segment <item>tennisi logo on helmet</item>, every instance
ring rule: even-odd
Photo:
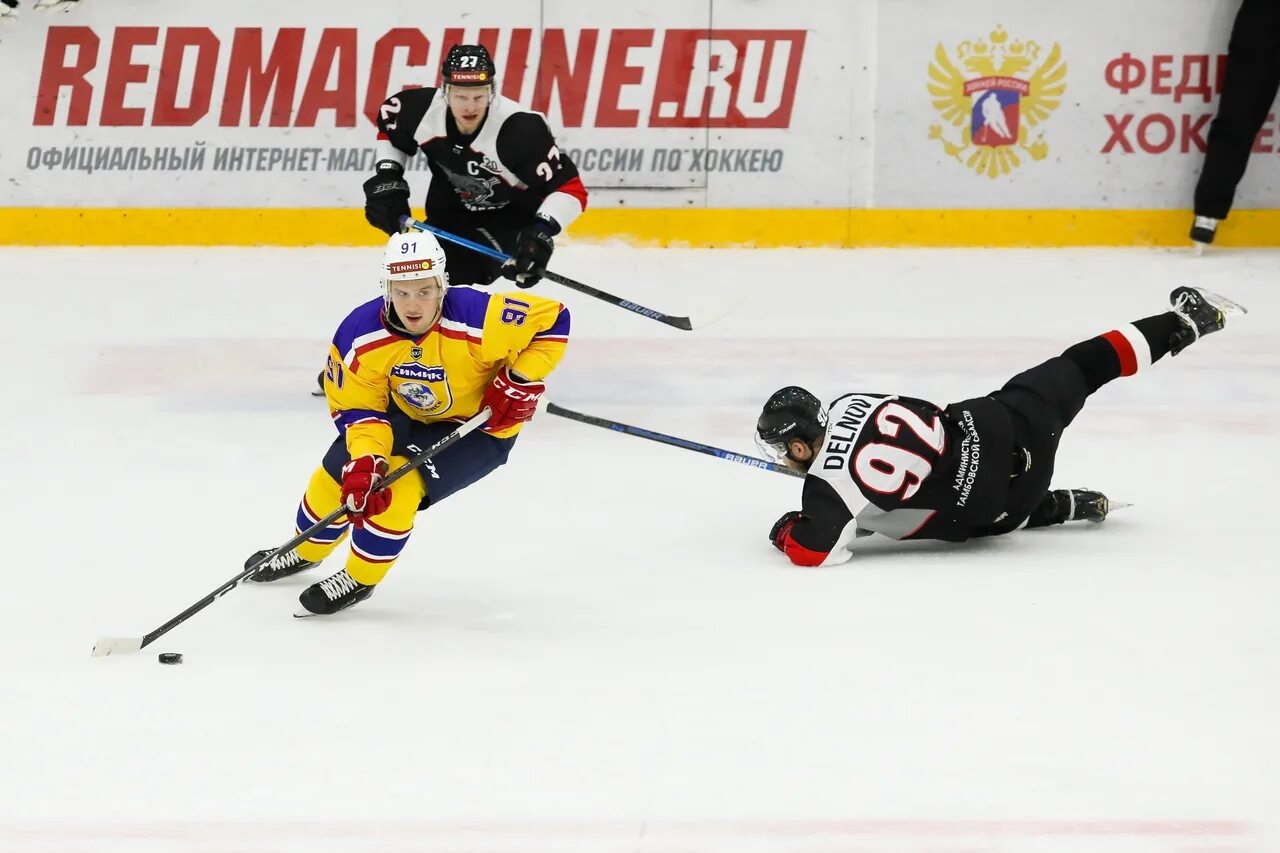
[[[433,269],[433,261],[430,259],[419,259],[410,261],[394,261],[389,264],[388,272],[392,275],[396,275],[423,270],[429,270]]]
[[[338,27],[219,27],[55,26],[48,28],[32,118],[33,126],[83,126],[356,127],[360,112],[372,126],[386,96],[412,85],[440,85],[440,63],[451,45],[475,39],[497,60],[496,83],[500,94],[551,116],[564,128],[789,128],[806,40],[804,29],[529,29],[478,29],[450,28],[429,36],[419,29],[396,28],[381,32]],[[142,96],[152,86],[154,97]]]

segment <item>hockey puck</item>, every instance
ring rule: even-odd
[[[159,662],[163,664],[181,664],[183,661],[183,656],[179,653],[161,653],[158,657]]]

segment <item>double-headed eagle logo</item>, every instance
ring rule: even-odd
[[[941,123],[929,126],[929,139],[939,139],[948,155],[993,180],[1023,163],[1017,149],[1022,149],[1034,160],[1042,160],[1049,152],[1041,132],[1029,143],[1029,130],[1047,119],[1060,104],[1065,88],[1066,65],[1056,42],[1043,62],[1028,73],[1043,51],[1037,42],[1008,41],[1008,34],[998,25],[987,41],[964,41],[957,48],[956,57],[964,72],[954,64],[941,43],[936,46],[935,61],[930,64],[928,89],[935,109],[953,126],[962,126],[959,145],[946,139]]]

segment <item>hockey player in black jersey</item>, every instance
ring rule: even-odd
[[[854,539],[877,532],[895,539],[932,539],[954,541],[1077,520],[1103,521],[1109,508],[1106,496],[1087,490],[1050,490],[1050,483],[1061,434],[1080,411],[1089,395],[1111,380],[1133,374],[1169,353],[1174,355],[1204,335],[1222,329],[1228,314],[1245,313],[1242,306],[1204,290],[1180,286],[1170,295],[1173,310],[1138,321],[1068,348],[1063,354],[1015,376],[996,392],[941,408],[924,400],[879,394],[851,393],[837,398],[825,411],[816,397],[795,385],[776,392],[767,402],[757,424],[756,441],[769,456],[805,473],[801,509],[784,514],[770,530],[770,540],[796,564],[810,567],[847,561]]]
[[[364,183],[366,220],[390,235],[400,230],[400,217],[409,214],[410,187],[403,175],[408,160],[424,151],[432,175],[425,204],[428,221],[436,227],[505,252],[514,259],[505,268],[472,250],[444,243],[453,284],[489,284],[501,274],[527,288],[538,282],[554,249],[554,238],[586,208],[587,192],[571,159],[559,150],[544,116],[497,94],[494,62],[482,45],[453,45],[442,65],[443,88],[410,88],[384,100],[378,119],[376,174]]]

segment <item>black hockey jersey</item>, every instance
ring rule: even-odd
[[[856,538],[877,533],[896,539],[935,539],[962,542],[975,529],[993,523],[1004,511],[1015,452],[1009,410],[989,397],[976,398],[942,408],[921,399],[857,393],[840,396],[829,408],[827,429],[820,449],[804,481],[801,516],[781,543],[790,560],[801,565],[827,565],[845,561],[850,555],[848,547]]]
[[[495,95],[483,122],[473,135],[460,134],[442,89],[428,87],[402,91],[383,102],[378,119],[378,161],[393,160],[403,165],[420,150],[426,153],[432,177],[426,200],[427,218],[449,222],[466,221],[477,226],[516,229],[529,224],[540,211],[565,229],[586,206],[587,192],[572,161],[559,150],[543,114],[521,108],[515,101]]]

